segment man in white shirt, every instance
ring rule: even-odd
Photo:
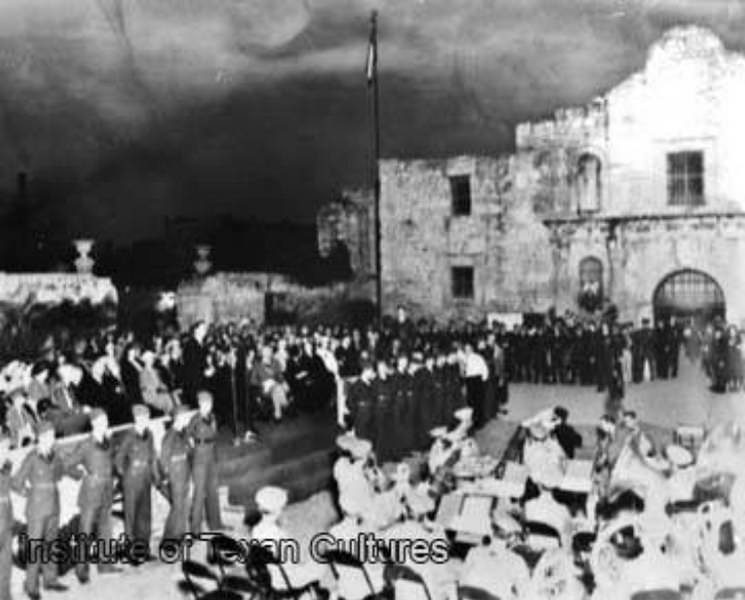
[[[489,372],[487,364],[483,357],[475,351],[471,344],[466,344],[464,348],[464,373],[466,385],[467,401],[468,406],[472,407],[474,412],[474,427],[479,428],[484,425],[485,416],[484,407],[486,387],[486,383],[489,378]]]

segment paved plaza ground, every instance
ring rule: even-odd
[[[628,385],[624,405],[636,409],[642,421],[665,428],[673,427],[677,424],[698,424],[708,427],[719,422],[734,420],[745,426],[745,392],[714,394],[709,389],[709,381],[698,365],[691,364],[687,359],[681,357],[679,378]],[[604,412],[605,394],[598,393],[594,388],[569,385],[543,385],[513,384],[510,388],[507,420],[520,421],[546,407],[561,404],[569,410],[573,422],[585,424],[596,423]]]
[[[625,403],[636,409],[643,421],[667,430],[679,423],[709,426],[722,421],[735,420],[745,425],[745,393],[714,394],[709,391],[709,382],[696,364],[692,365],[683,358],[678,379],[656,381],[629,386]],[[516,423],[549,406],[561,404],[569,409],[572,421],[579,426],[586,438],[586,452],[591,455],[593,446],[592,427],[604,412],[605,395],[596,392],[594,388],[576,386],[515,384],[510,387],[509,413],[504,418],[491,423],[477,436],[485,450],[499,452],[506,444]],[[99,577],[94,569],[92,583],[82,588],[71,573],[62,580],[71,586],[69,592],[60,594],[45,593],[43,597],[64,600],[104,597],[111,600],[183,598],[176,585],[180,575],[178,566],[153,564],[137,569],[126,567],[123,574]],[[337,518],[327,491],[289,507],[286,519],[288,526],[300,539],[309,538],[314,532],[331,524]],[[233,527],[233,536],[242,537],[248,533],[243,521],[243,511],[238,507],[224,515],[225,521]],[[15,599],[24,597],[21,587],[23,572],[14,569],[13,590]],[[196,549],[195,555],[203,558],[203,549]]]

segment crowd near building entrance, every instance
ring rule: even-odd
[[[724,319],[726,312],[725,298],[721,287],[712,277],[701,271],[690,269],[684,269],[672,273],[666,276],[657,287],[654,293],[653,301],[655,321],[667,320],[672,316],[686,320],[692,316],[699,327],[718,317]]]

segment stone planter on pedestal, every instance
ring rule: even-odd
[[[206,244],[196,245],[196,250],[198,258],[193,264],[197,275],[204,276],[211,270],[212,264],[209,258],[211,250],[211,246]]]
[[[90,239],[78,239],[73,241],[73,243],[78,253],[78,256],[74,262],[76,269],[79,274],[91,274],[95,263],[95,261],[89,256],[94,244],[94,241]]]

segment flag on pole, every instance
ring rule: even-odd
[[[366,77],[368,86],[372,85],[377,74],[377,24],[376,19],[377,15],[373,13],[371,24],[371,30],[367,56],[366,71]]]

